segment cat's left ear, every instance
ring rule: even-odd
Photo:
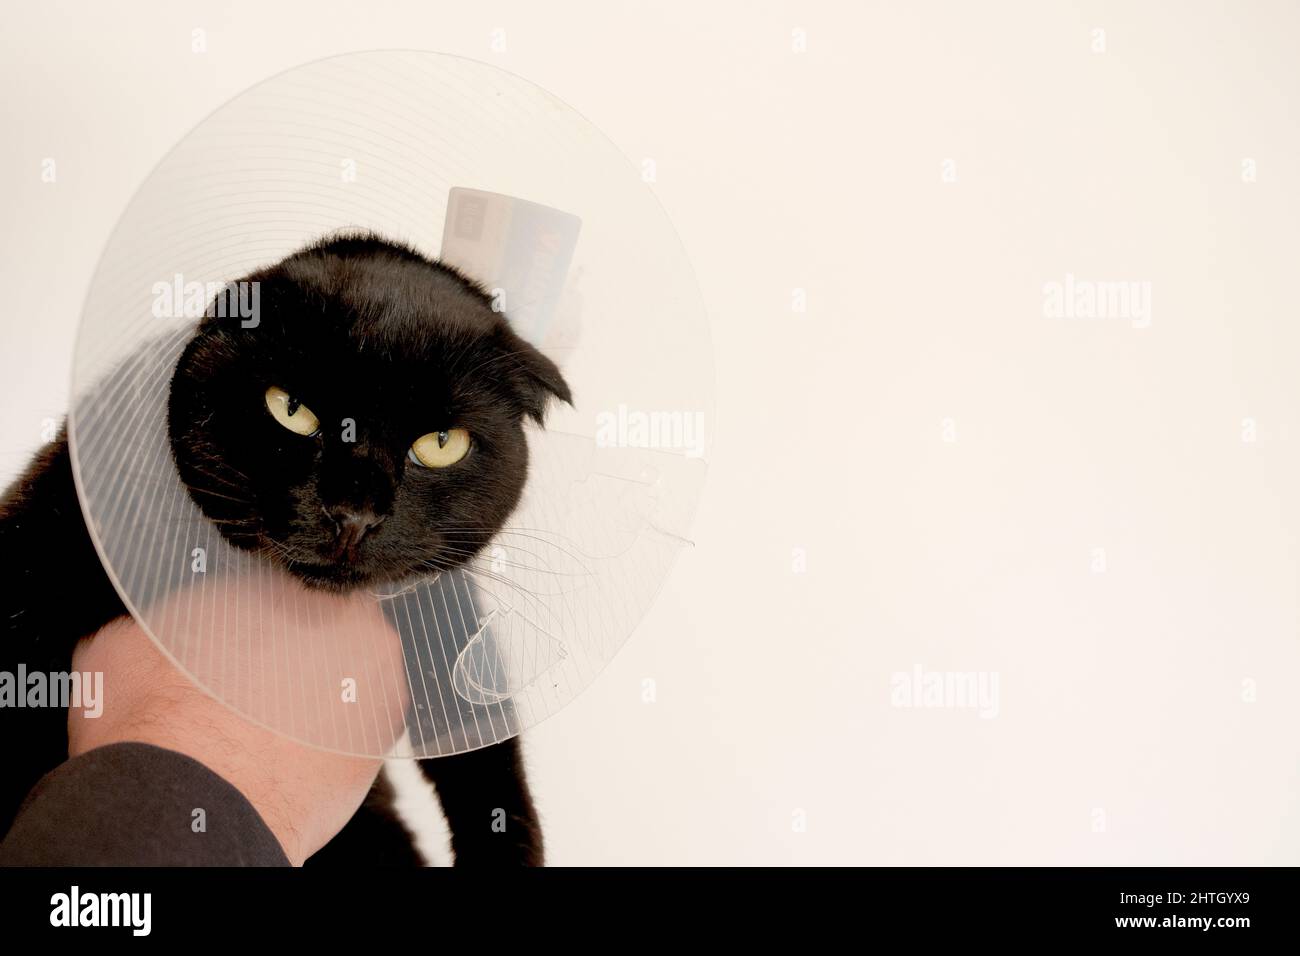
[[[549,398],[553,397],[572,405],[571,391],[557,365],[533,346],[510,330],[503,335],[502,347],[507,351],[501,364],[507,370],[516,395],[526,414],[539,424],[543,423]]]

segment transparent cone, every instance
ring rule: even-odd
[[[327,59],[277,76],[228,103],[186,136],[142,186],[110,239],[88,295],[76,356],[70,434],[78,488],[96,547],[127,606],[156,641],[197,683],[249,719],[311,745],[353,754],[425,757],[463,752],[506,739],[557,711],[593,680],[643,618],[688,536],[705,472],[705,426],[711,422],[712,361],[705,317],[694,278],[671,226],[636,170],[586,121],[537,87],[485,64],[435,54],[379,51]],[[194,505],[177,474],[167,439],[166,402],[174,364],[197,321],[168,290],[229,283],[339,229],[369,229],[437,256],[448,248],[449,206],[463,190],[528,200],[571,219],[571,258],[519,265],[552,271],[549,288],[505,269],[504,312],[526,336],[561,365],[576,399],[528,435],[531,465],[522,503],[490,545],[460,569],[345,596],[312,591],[261,558],[231,546]]]

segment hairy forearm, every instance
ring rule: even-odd
[[[274,834],[291,863],[298,865],[326,843],[357,809],[382,765],[378,759],[345,756],[309,748],[281,735],[251,724],[196,686],[167,659],[133,620],[125,619],[110,624],[93,639],[81,642],[74,656],[74,669],[105,673],[103,715],[92,719],[73,709],[69,716],[69,755],[75,757],[101,747],[128,741],[149,744],[192,757],[240,791]]]

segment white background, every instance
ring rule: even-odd
[[[304,61],[349,50],[414,46],[484,59],[529,78],[580,110],[637,162],[654,159],[659,194],[695,266],[712,321],[718,381],[708,483],[690,550],[631,643],[578,702],[526,735],[552,863],[1210,864],[1299,862],[1297,640],[1296,224],[1300,210],[1295,7],[1285,3],[800,4],[796,3],[151,3],[5,4],[0,42],[0,389],[0,469],[13,474],[39,444],[43,418],[63,414],[76,321],[99,251],[130,196],[165,150],[214,108],[256,81]],[[1043,285],[1066,277],[1151,283],[1151,324],[1045,318]],[[998,674],[999,714],[891,706],[891,674],[917,667]],[[43,159],[57,160],[57,182],[41,182]],[[191,52],[193,29],[206,30],[207,52]],[[792,289],[806,290],[807,312],[792,311]],[[427,819],[435,810],[412,794],[412,812]]]

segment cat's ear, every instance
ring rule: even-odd
[[[553,397],[572,405],[571,391],[560,370],[554,362],[513,332],[507,331],[502,338],[502,347],[507,351],[501,364],[508,372],[514,392],[525,413],[539,424],[543,424],[548,401]]]

